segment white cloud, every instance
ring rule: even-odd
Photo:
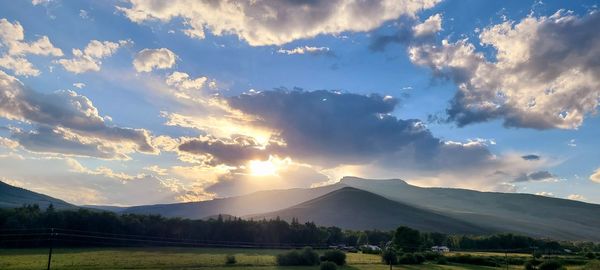
[[[0,67],[14,71],[16,75],[23,76],[36,76],[40,74],[40,71],[34,67],[32,63],[28,61],[24,56],[28,55],[60,56],[64,55],[59,48],[54,47],[47,36],[43,36],[36,40],[31,42],[25,41],[25,36],[24,29],[19,22],[12,23],[5,19],[0,19],[0,47],[5,47],[5,52],[0,58]]]
[[[441,45],[425,44],[416,45],[409,48],[410,58],[414,63],[431,67],[436,75],[452,79],[457,84],[459,89],[448,110],[449,120],[456,122],[459,126],[501,118],[506,126],[546,129],[550,128],[575,129],[579,127],[587,115],[595,113],[600,102],[600,68],[595,59],[600,58],[600,40],[596,33],[600,25],[600,13],[596,12],[580,17],[560,11],[549,17],[527,17],[519,22],[507,21],[483,29],[479,36],[482,45],[491,47],[496,50],[495,60],[489,60],[466,39],[454,43],[444,40]]]
[[[290,55],[297,54],[311,54],[315,55],[320,54],[326,54],[330,52],[330,48],[326,47],[302,46],[304,47],[297,47],[293,49],[288,50],[286,49],[278,49],[277,53]]]
[[[177,56],[173,52],[166,48],[162,48],[158,49],[144,49],[137,54],[133,62],[133,66],[137,72],[149,72],[155,69],[165,69],[173,67],[175,64]]]
[[[80,89],[84,88],[86,85],[87,84],[79,82],[77,83],[73,83],[73,86]]]
[[[374,1],[330,0],[308,1],[304,2],[271,0],[259,1],[197,1],[191,2],[183,0],[170,1],[167,5],[161,2],[141,0],[130,0],[131,7],[116,7],[134,22],[141,23],[147,21],[156,20],[167,22],[177,18],[182,18],[188,28],[182,30],[190,37],[201,39],[205,38],[205,31],[209,31],[215,35],[233,34],[246,41],[252,46],[273,45],[281,45],[295,40],[314,37],[321,34],[338,34],[349,31],[362,32],[371,30],[390,20],[396,19],[402,16],[415,17],[419,11],[430,8],[437,4],[439,0],[409,0],[405,1],[385,0]]]
[[[0,137],[0,147],[9,148],[9,149],[13,149],[19,146],[19,143],[15,141],[8,138],[2,137]]]
[[[207,82],[209,78],[202,76],[198,77],[192,80],[189,75],[186,73],[175,71],[167,77],[166,82],[169,85],[181,90],[198,90],[203,88]],[[211,88],[217,87],[213,82],[209,82]]]
[[[573,200],[584,201],[587,199],[582,195],[578,194],[571,194],[567,196],[567,199]]]
[[[2,67],[9,70],[13,70],[15,75],[20,76],[38,76],[40,73],[40,71],[34,67],[32,63],[25,58],[21,57],[8,55],[0,56],[0,67]]]
[[[599,168],[591,175],[590,175],[589,179],[597,183],[600,183],[600,168]]]
[[[571,139],[567,144],[568,146],[575,147],[577,146],[576,141],[575,139]]]
[[[77,74],[92,71],[98,71],[100,70],[103,58],[110,56],[116,52],[120,48],[126,45],[131,44],[131,40],[121,40],[117,42],[105,41],[91,40],[83,51],[79,49],[72,49],[73,58],[69,59],[64,58],[57,61],[58,63],[62,65],[65,70]]]
[[[418,38],[430,36],[434,35],[438,32],[442,30],[442,18],[441,14],[436,14],[431,16],[422,23],[413,26],[413,30],[414,36]]]
[[[541,192],[538,192],[534,194],[536,195],[548,197],[554,197],[556,196],[552,193],[550,192],[546,192],[545,191]]]
[[[79,16],[83,19],[89,19],[89,15],[87,11],[85,10],[80,10],[79,12]]]
[[[131,175],[126,173],[120,172],[115,172],[111,169],[107,167],[101,166],[95,169],[90,169],[84,166],[76,160],[69,157],[66,161],[72,172],[82,173],[92,175],[100,175],[111,178],[123,181],[128,181],[146,178],[147,176],[144,174]]]
[[[46,4],[52,1],[53,0],[32,0],[32,5],[36,6],[37,5],[41,5]]]

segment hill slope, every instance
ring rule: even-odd
[[[265,218],[269,219],[279,217],[286,220],[297,218],[301,221],[312,221],[319,225],[332,226],[337,226],[348,229],[393,229],[402,225],[425,231],[433,231],[451,233],[463,233],[474,234],[489,233],[493,231],[431,211],[419,209],[402,203],[390,200],[378,195],[360,189],[345,187],[317,198],[286,209],[264,214],[249,216],[253,218]]]
[[[37,204],[43,209],[47,208],[51,204],[58,209],[70,208],[74,208],[75,206],[64,201],[45,195],[38,193],[25,189],[13,186],[0,181],[0,208],[9,208],[20,207],[26,204]]]
[[[441,188],[423,188],[410,185],[401,180],[369,180],[352,177],[344,177],[341,182],[346,185],[369,191],[393,200],[424,209],[437,211],[461,220],[465,220],[482,227],[491,228],[498,231],[518,233],[538,237],[573,240],[589,240],[600,241],[600,205],[584,203],[582,202],[534,195],[530,194],[483,192],[463,189]]]
[[[283,190],[272,190],[255,192],[247,195],[197,202],[166,204],[150,205],[129,207],[120,212],[125,213],[152,214],[159,214],[168,217],[180,217],[194,219],[200,219],[221,214],[226,214],[236,216],[242,216],[273,211],[286,208],[302,202],[307,201],[343,187],[341,184],[337,184],[323,187],[308,189],[299,188]]]

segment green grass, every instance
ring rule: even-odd
[[[275,265],[275,256],[285,250],[232,249],[184,248],[120,248],[118,249],[54,249],[52,261],[52,269],[59,270],[93,270],[142,269],[150,270],[159,269],[248,269],[261,270],[278,269],[282,270],[303,269],[318,269],[318,267],[279,267]],[[0,269],[5,270],[45,269],[47,261],[47,249],[0,249]],[[390,268],[380,263],[380,257],[376,255],[352,253],[347,253],[347,266],[340,269],[357,270],[385,270]],[[444,270],[475,270],[496,269],[500,268],[465,265],[442,265],[426,264],[415,266],[394,266],[394,269],[419,270],[423,269]],[[237,262],[234,266],[225,266],[225,257],[228,253],[235,255]],[[522,269],[522,266],[511,266],[510,269]],[[487,255],[501,255],[499,254],[483,254]]]

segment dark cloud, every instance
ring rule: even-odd
[[[402,17],[396,21],[396,31],[392,34],[375,34],[368,48],[373,51],[384,51],[388,45],[395,43],[403,45],[420,44],[418,43],[433,42],[435,35],[441,28],[441,15],[435,14],[427,19],[426,21],[421,23],[417,21],[412,17]]]
[[[194,139],[185,142],[178,146],[179,151],[189,152],[189,153],[202,155],[203,154],[210,154],[212,158],[210,163],[214,165],[219,164],[239,165],[251,160],[263,160],[268,158],[268,152],[264,151],[264,149],[260,149],[258,143],[253,140],[252,138],[244,136],[237,136],[232,139],[227,141],[220,139],[210,138]]]
[[[556,176],[547,171],[539,171],[531,173],[518,175],[518,177],[514,179],[514,182],[538,181],[546,180],[555,178]]]
[[[71,91],[60,91],[49,94],[36,92],[26,87],[17,79],[0,71],[0,117],[33,123],[46,128],[39,131],[46,134],[49,129],[64,128],[81,136],[106,141],[112,143],[132,144],[134,149],[141,152],[151,153],[156,151],[150,143],[150,136],[147,130],[116,127],[107,125],[106,121],[99,114],[97,109],[88,98]],[[42,138],[38,136],[29,136],[28,142],[33,146],[33,138]],[[69,151],[65,148],[62,152]],[[58,144],[65,146],[69,144]]]
[[[398,19],[397,30],[392,34],[375,34],[372,39],[369,48],[371,51],[380,52],[385,50],[387,46],[396,43],[405,45],[409,43],[414,37],[413,31],[411,27],[416,22],[412,19],[408,18]]]
[[[538,155],[532,154],[528,154],[530,155],[526,155],[522,156],[522,159],[530,161],[536,160],[540,160],[541,157]]]
[[[394,153],[409,145],[414,145],[420,148],[421,153],[429,152],[424,148],[437,145],[441,142],[432,136],[428,129],[417,119],[402,120],[390,115],[398,103],[398,99],[376,95],[363,95],[322,90],[310,92],[306,91],[289,91],[277,90],[242,95],[229,98],[229,104],[234,108],[255,116],[259,118],[255,124],[265,126],[279,131],[279,135],[286,143],[285,151],[292,156],[303,159],[317,160],[324,163],[353,163],[369,161],[378,156],[387,153]]]
[[[12,138],[18,141],[21,146],[30,151],[44,153],[55,153],[68,155],[85,156],[107,159],[126,159],[127,156],[119,152],[113,147],[105,145],[97,141],[84,140],[65,133],[63,130],[54,129],[46,127],[41,127],[30,132],[20,131],[13,132]]]

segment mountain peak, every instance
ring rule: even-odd
[[[356,183],[361,182],[369,182],[371,181],[381,183],[389,183],[404,184],[408,185],[409,184],[405,181],[400,179],[368,179],[352,176],[346,176],[342,177],[339,183],[346,184]]]

